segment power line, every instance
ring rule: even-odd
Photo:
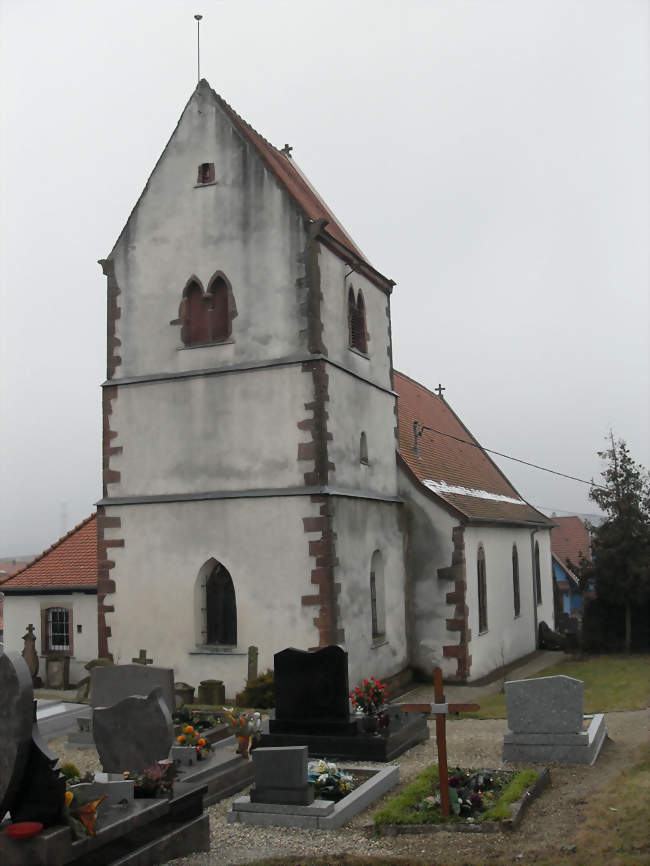
[[[426,430],[481,450],[485,452],[499,456],[530,467],[585,484],[601,489],[606,489],[599,485],[594,484],[594,482],[583,479],[526,461],[498,451],[486,448],[474,442],[455,436],[425,425],[419,425],[418,420],[414,421],[415,451],[417,455],[417,440],[422,434]]]

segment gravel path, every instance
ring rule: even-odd
[[[171,861],[169,866],[233,866],[265,857],[280,856],[329,855],[348,852],[363,855],[397,855],[415,861],[424,857],[428,863],[481,864],[492,862],[534,861],[538,857],[562,857],[563,846],[571,845],[581,818],[581,807],[587,797],[601,789],[626,766],[634,762],[639,747],[648,740],[648,711],[608,713],[606,719],[611,742],[607,742],[595,766],[551,766],[551,786],[530,809],[519,831],[512,834],[471,835],[445,832],[430,835],[377,838],[372,835],[371,822],[373,812],[395,793],[395,789],[341,829],[333,831],[309,831],[302,829],[258,827],[226,823],[225,816],[232,802],[231,797],[208,808],[211,830],[211,851]],[[451,720],[447,727],[449,763],[475,767],[495,767],[500,765],[501,744],[506,727],[506,720]],[[403,786],[436,758],[433,726],[431,722],[432,736],[428,742],[413,748],[392,763],[399,764]],[[64,761],[72,761],[82,770],[99,768],[95,751],[66,750],[63,739],[50,741],[51,748]]]

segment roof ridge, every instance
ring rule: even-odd
[[[93,512],[90,516],[86,518],[61,537],[46,549],[29,562],[21,569],[10,576],[7,580],[3,581],[3,585],[7,584],[12,579],[22,574],[27,570],[40,561],[72,536],[79,531],[93,519],[97,516],[97,512]]]

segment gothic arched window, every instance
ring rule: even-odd
[[[519,572],[518,551],[516,545],[513,545],[512,556],[513,593],[514,611],[515,616],[520,616],[520,591]]]
[[[537,541],[535,542],[534,561],[534,575],[535,579],[536,601],[538,605],[542,603],[542,590],[541,577],[540,560],[539,545]]]
[[[360,463],[368,466],[368,454],[367,437],[365,432],[360,433],[360,449],[359,447],[360,455]]]
[[[384,637],[386,628],[385,621],[385,588],[384,567],[382,555],[380,551],[376,550],[372,556],[370,568],[370,595],[372,640],[378,640]]]
[[[479,624],[479,633],[486,632],[488,628],[487,605],[487,595],[486,566],[484,549],[481,545],[478,550],[477,565],[478,610]]]
[[[237,616],[235,590],[232,579],[227,569],[221,563],[216,563],[208,577],[205,584],[206,644],[218,644],[237,645]]]

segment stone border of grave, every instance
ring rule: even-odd
[[[338,802],[316,799],[311,805],[303,806],[251,802],[250,795],[234,799],[231,808],[226,817],[228,823],[241,823],[251,825],[298,827],[308,829],[330,830],[338,828],[367,808],[380,797],[400,782],[400,771],[398,766],[388,766],[383,768],[359,767],[338,767],[341,771],[352,774],[362,774],[368,777],[360,785]]]
[[[374,835],[387,836],[429,834],[441,832],[488,833],[512,832],[518,828],[526,811],[533,802],[550,784],[550,771],[546,766],[540,769],[537,780],[523,793],[521,798],[510,805],[511,817],[498,821],[485,821],[468,823],[464,822],[446,822],[438,824],[401,824],[368,825],[365,829]]]

